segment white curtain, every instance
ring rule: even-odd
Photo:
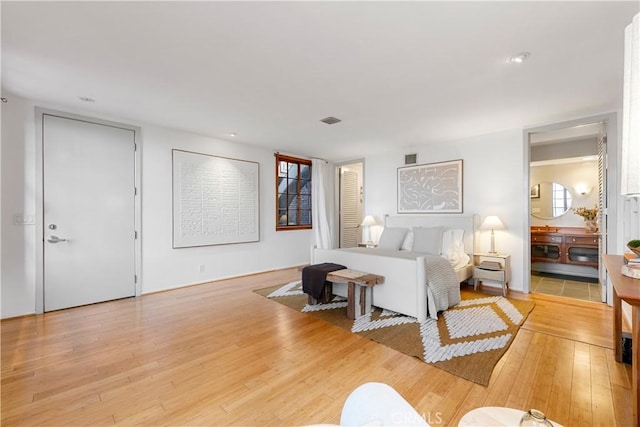
[[[327,191],[329,188],[329,180],[330,168],[327,162],[321,159],[312,159],[312,219],[315,244],[318,248],[325,249],[332,249],[332,236],[328,220],[327,199]]]
[[[622,152],[621,185],[622,195],[631,196],[640,196],[640,14],[636,14],[625,30],[624,88],[623,113]]]

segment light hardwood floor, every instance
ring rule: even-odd
[[[361,383],[372,381],[389,383],[434,425],[455,425],[464,413],[479,406],[505,406],[523,409],[537,408],[565,426],[628,425],[632,422],[629,366],[614,362],[611,339],[612,311],[606,305],[547,296],[531,296],[538,304],[497,366],[487,388],[459,378],[427,364],[256,295],[251,290],[286,282],[300,277],[297,269],[287,269],[111,302],[2,321],[1,378],[1,425],[301,425],[315,423],[339,423],[340,410],[348,394]]]

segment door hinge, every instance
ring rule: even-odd
[[[137,275],[134,275],[134,283],[137,283]]]
[[[136,231],[134,231],[134,239],[137,239],[138,237],[138,232]]]
[[[134,196],[138,195],[137,194],[137,187],[134,187]]]
[[[137,151],[137,143],[134,143],[134,151]]]

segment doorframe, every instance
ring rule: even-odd
[[[618,128],[617,113],[611,112],[552,124],[527,127],[523,128],[523,155],[524,163],[522,196],[523,194],[523,205],[527,207],[524,212],[523,225],[523,256],[525,260],[524,282],[523,292],[530,293],[530,283],[531,261],[530,253],[531,241],[530,229],[531,225],[530,174],[530,134],[556,130],[599,122],[606,122],[607,142],[607,186],[605,190],[608,196],[607,219],[607,247],[603,248],[603,253],[615,253],[620,237],[621,231],[617,224],[622,224],[621,214],[617,208],[620,193],[619,188],[618,170],[620,154],[620,145],[618,139]],[[607,304],[612,305],[612,291],[611,284],[607,281]]]
[[[140,139],[141,131],[140,127],[112,121],[40,107],[35,107],[36,136],[35,159],[36,163],[35,172],[35,199],[36,203],[35,216],[35,236],[36,264],[35,309],[36,314],[42,314],[44,309],[44,218],[43,169],[44,165],[43,152],[43,120],[46,115],[113,127],[133,131],[136,148],[134,155],[134,178],[137,191],[134,197],[134,225],[138,237],[134,242],[134,260],[135,274],[137,279],[135,283],[135,296],[141,296],[142,273],[141,264],[142,240],[142,230],[141,199],[142,195],[141,178],[141,170],[142,146]]]

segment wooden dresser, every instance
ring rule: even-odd
[[[612,285],[613,295],[613,330],[614,350],[615,360],[622,363],[622,312],[621,301],[624,301],[631,305],[632,351],[632,358],[631,362],[632,368],[632,380],[631,384],[632,396],[633,425],[637,426],[640,425],[640,420],[638,416],[640,405],[640,351],[637,344],[640,342],[640,280],[621,275],[621,269],[624,262],[622,255],[613,255],[605,254],[603,257],[603,262]]]
[[[599,262],[599,234],[589,233],[582,227],[537,227],[531,227],[531,262],[542,262],[557,263],[589,266],[598,268]]]

